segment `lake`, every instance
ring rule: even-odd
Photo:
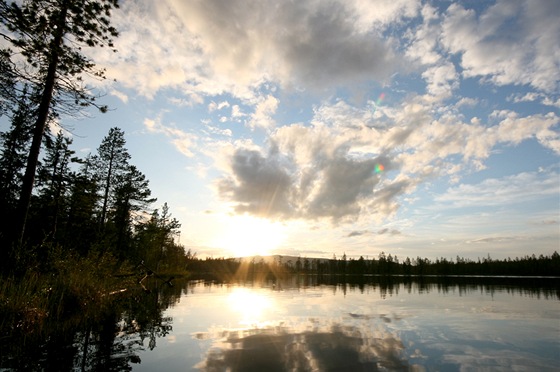
[[[497,278],[444,278],[370,277],[365,278],[294,276],[279,280],[248,281],[229,283],[204,280],[176,283],[172,288],[160,283],[128,297],[106,317],[66,336],[61,334],[33,350],[18,351],[20,358],[29,358],[27,364],[48,368],[58,364],[64,370],[205,371],[371,371],[379,370],[454,371],[495,370],[539,371],[556,370],[560,363],[560,292],[557,279]],[[14,359],[4,356],[3,367],[15,365]]]

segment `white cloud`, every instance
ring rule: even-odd
[[[557,98],[555,102],[554,98],[549,97],[545,97],[542,102],[542,104],[555,107],[560,108],[560,98]]]
[[[269,129],[274,127],[275,123],[272,117],[275,113],[277,109],[279,102],[274,96],[270,95],[262,99],[256,106],[255,111],[251,116],[248,125],[252,128],[260,128]]]
[[[278,128],[269,136],[267,149],[252,144],[251,162],[245,160],[243,168],[238,162],[241,156],[247,157],[243,145],[229,155],[232,160],[225,163],[225,174],[220,184],[221,196],[235,205],[236,210],[250,212],[258,209],[262,216],[262,206],[267,204],[266,215],[276,218],[329,219],[336,223],[355,220],[365,216],[371,219],[381,220],[395,214],[405,197],[416,189],[418,185],[435,177],[449,175],[453,182],[458,182],[460,172],[465,168],[484,169],[484,162],[498,144],[515,145],[532,137],[557,152],[560,134],[554,129],[560,121],[554,113],[521,117],[510,111],[495,112],[486,123],[479,119],[466,123],[457,116],[450,115],[435,120],[429,106],[419,98],[403,102],[400,110],[393,110],[388,118],[392,124],[382,127],[372,126],[372,117],[368,110],[353,107],[342,101],[329,105],[323,105],[315,109],[315,114],[309,125],[295,124]],[[283,176],[279,188],[264,187],[270,192],[255,192],[273,169]],[[384,164],[385,173],[375,173],[375,164]],[[248,164],[256,165],[250,173]]]
[[[382,40],[375,29],[386,23],[416,14],[417,1],[385,1],[374,6],[361,1],[349,3],[345,1],[311,1],[291,2],[234,0],[226,2],[216,0],[194,1],[165,0],[157,2],[145,1],[125,2],[112,18],[121,35],[116,40],[117,54],[95,49],[95,60],[101,65],[107,67],[108,76],[150,98],[163,89],[170,88],[182,93],[185,98],[200,103],[200,96],[214,96],[226,93],[245,100],[253,101],[257,88],[269,81],[287,88],[294,87],[316,90],[329,89],[337,85],[347,86],[367,80],[386,80],[400,63],[389,43]]]
[[[406,51],[406,55],[413,60],[417,60],[421,63],[427,65],[435,64],[443,58],[438,50],[439,39],[441,34],[441,25],[440,16],[435,8],[434,8],[429,4],[425,4],[422,9],[421,13],[423,22],[409,37],[411,41]]]
[[[508,100],[511,100],[516,103],[523,102],[531,102],[535,101],[540,97],[543,95],[535,92],[529,92],[523,95],[518,94],[508,97]]]
[[[420,0],[378,0],[374,2],[366,0],[346,0],[347,7],[352,10],[353,15],[357,29],[363,32],[368,32],[373,28],[383,28],[392,23],[398,23],[405,18],[414,18],[417,14],[420,8]]]
[[[508,205],[523,203],[527,203],[541,198],[547,195],[558,195],[560,192],[558,181],[559,174],[555,172],[549,172],[544,174],[540,174],[535,172],[525,172],[514,175],[498,179],[494,178],[484,180],[478,184],[464,184],[448,189],[446,193],[435,198],[436,202],[445,203],[446,206],[463,207],[475,206],[482,207]]]
[[[427,81],[427,92],[439,100],[450,98],[454,90],[458,88],[459,84],[459,77],[453,64],[449,62],[430,67],[422,73],[422,77]]]
[[[225,101],[223,101],[219,103],[212,101],[208,106],[208,111],[211,112],[218,110],[222,110],[223,108],[230,107],[230,106],[229,102]]]
[[[239,118],[247,115],[243,113],[240,108],[239,105],[233,105],[232,107],[231,114],[232,118]]]
[[[476,106],[480,102],[478,99],[474,98],[466,97],[464,97],[460,99],[455,105],[456,108],[465,107],[472,107]]]
[[[464,77],[481,77],[498,85],[512,84],[517,85],[527,84],[541,91],[552,92],[559,90],[560,72],[560,38],[556,35],[560,35],[560,7],[548,0],[534,1],[508,1],[500,0],[477,16],[474,10],[464,8],[459,2],[450,5],[444,18],[442,40],[444,46],[452,53],[461,55],[461,62]]]
[[[118,90],[114,89],[112,90],[111,90],[110,94],[116,97],[121,100],[124,104],[128,103],[128,95]]]
[[[171,139],[171,142],[176,149],[184,155],[188,157],[193,157],[196,150],[196,144],[198,140],[197,136],[191,133],[186,132],[172,126],[167,126],[161,123],[161,117],[154,119],[145,118],[144,125],[149,132],[163,134]]]

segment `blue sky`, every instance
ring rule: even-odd
[[[84,156],[95,150],[111,126],[123,128],[134,165],[147,175],[159,208],[165,201],[182,224],[180,242],[203,257],[274,254],[328,257],[345,253],[350,257],[376,257],[381,251],[402,257],[509,257],[552,253],[560,243],[560,7],[552,0],[477,1],[353,0],[327,1],[219,0],[124,0],[112,19],[121,33],[116,41],[117,55],[103,50],[91,51],[91,58],[107,69],[108,81],[98,87],[112,111],[80,120],[62,117],[60,125],[73,135],[75,149]]]

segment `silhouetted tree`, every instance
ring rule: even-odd
[[[99,223],[102,230],[107,220],[107,213],[114,195],[113,193],[118,184],[118,179],[124,175],[129,169],[129,164],[130,156],[125,146],[124,132],[119,128],[115,127],[110,129],[108,135],[104,137],[97,151],[99,153],[92,158],[94,168],[96,175],[97,181],[101,188],[101,192],[100,199],[102,204]]]
[[[80,161],[82,165],[80,170],[77,174],[73,174],[70,186],[66,219],[63,242],[66,245],[73,248],[80,253],[86,255],[89,251],[91,246],[96,242],[98,229],[97,227],[96,208],[98,197],[98,185],[95,178],[92,174],[91,157],[89,156],[84,160]]]
[[[45,234],[55,240],[59,220],[65,213],[64,209],[66,202],[67,191],[72,180],[72,176],[69,167],[75,153],[70,147],[72,140],[59,132],[53,141],[48,141],[45,156],[39,167],[37,181],[38,196],[36,203],[39,205],[35,208],[38,212],[35,218],[36,222],[33,226],[41,226]]]
[[[10,247],[14,227],[13,223],[21,188],[23,175],[25,168],[27,154],[32,135],[32,123],[31,119],[33,115],[34,107],[29,98],[26,88],[18,100],[16,108],[11,118],[11,123],[10,127],[7,131],[0,134],[0,210],[2,210],[5,216],[9,216],[9,221],[5,221],[1,226],[0,235],[0,242],[2,246],[0,256],[2,262],[7,263],[7,251]]]
[[[151,194],[146,177],[135,166],[129,165],[125,172],[121,173],[116,176],[114,190],[114,203],[111,212],[109,213],[112,231],[114,232],[115,236],[113,245],[116,249],[116,254],[122,259],[127,258],[130,254],[130,247],[133,230],[133,222],[134,214],[144,210],[157,199],[150,198]]]
[[[146,223],[141,223],[136,227],[137,231],[137,250],[139,254],[139,259],[145,260],[149,267],[154,267],[157,271],[161,266],[172,267],[180,263],[185,256],[184,248],[175,244],[174,239],[181,225],[178,220],[172,217],[167,203],[164,203],[161,212],[156,209],[152,214],[150,219]],[[194,257],[188,257],[185,259],[194,259]]]
[[[95,97],[84,84],[83,76],[87,74],[104,79],[104,72],[95,68],[95,64],[83,54],[83,48],[103,46],[113,47],[112,38],[117,36],[117,32],[110,24],[111,9],[118,7],[118,0],[31,0],[23,2],[7,2],[3,0],[0,3],[0,21],[5,28],[1,35],[12,47],[3,49],[0,54],[2,79],[15,90],[22,84],[30,84],[33,91],[39,92],[35,103],[39,106],[34,116],[33,137],[30,148],[20,194],[17,219],[18,227],[16,231],[21,241],[25,227],[42,140],[48,121],[61,112],[74,112],[85,106],[95,105]],[[2,91],[6,95],[10,91]],[[105,112],[106,107],[100,107]]]

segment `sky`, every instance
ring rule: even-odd
[[[458,1],[377,0],[312,0],[290,1],[264,0],[123,0],[111,19],[121,34],[115,41],[117,54],[100,48],[87,53],[107,71],[108,81],[94,83],[111,110],[105,114],[91,112],[88,118],[63,117],[59,123],[73,139],[73,147],[82,157],[95,150],[111,127],[123,128],[132,162],[148,177],[157,209],[167,202],[173,216],[181,222],[180,243],[201,257],[233,257],[257,254],[276,254],[309,257],[378,257],[381,251],[402,257],[484,257],[501,258],[554,253],[560,246],[560,5],[550,0]]]

